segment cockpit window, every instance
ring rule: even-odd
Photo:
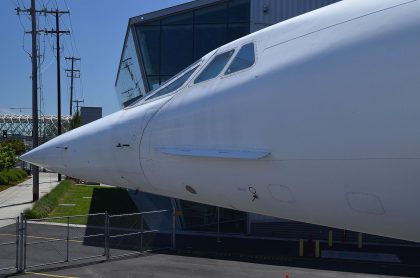
[[[136,101],[132,104],[125,108],[131,108],[137,106],[138,104],[151,99],[167,94],[174,92],[182,86],[197,69],[201,65],[202,59],[200,59],[188,67],[183,70],[179,73],[168,80],[163,84],[159,87],[155,89],[148,93],[148,98],[142,98]]]
[[[165,87],[160,90],[146,99],[147,100],[148,100],[168,94],[173,92],[177,90],[188,80],[198,67],[198,65],[196,65],[196,66],[188,70],[182,74],[180,75],[172,82]]]
[[[232,73],[240,71],[250,67],[255,63],[255,54],[254,43],[250,43],[241,47],[241,48],[238,52],[238,53],[229,66],[225,73],[225,75],[232,74]]]
[[[194,83],[195,84],[214,78],[220,74],[220,73],[224,68],[230,59],[234,52],[234,50],[230,50],[230,51],[225,52],[218,55],[214,58],[200,74],[195,80]]]

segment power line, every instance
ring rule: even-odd
[[[40,67],[38,76],[39,82],[39,90],[40,112],[44,109],[45,98],[42,80],[42,74],[52,65],[54,57],[57,63],[57,72],[70,68],[70,63],[66,60],[64,66],[59,62],[60,60],[58,56],[64,55],[66,57],[80,57],[78,47],[75,38],[74,33],[69,31],[73,29],[73,26],[70,11],[67,1],[64,2],[65,6],[61,11],[59,5],[63,2],[52,0],[37,0],[40,6],[36,13],[38,25],[38,36],[44,36],[38,39],[37,45],[39,54],[38,61],[38,67]],[[83,91],[84,87],[82,78],[79,77],[80,81],[78,85],[79,90],[74,90],[75,86],[71,84],[70,79],[65,79],[65,85],[69,89],[65,90],[66,100],[69,93],[71,99],[76,97],[75,92],[78,91],[77,95],[83,98],[84,94]],[[18,7],[20,6],[25,8],[17,8],[19,18],[19,22],[23,30],[27,29],[26,24],[22,19],[23,12],[18,11],[28,10],[24,4],[25,0],[9,0],[13,5]],[[57,25],[63,30],[69,30],[65,32],[71,36],[65,36],[59,39],[61,45],[57,45],[57,40],[53,41],[50,35],[55,35],[54,31]],[[30,51],[27,48],[27,36],[28,32],[24,32],[22,38],[22,49],[31,57]],[[68,17],[58,16],[58,25],[56,17],[55,23],[49,15],[55,15],[56,10],[60,11],[59,15],[68,14]],[[51,52],[45,53],[49,47]],[[81,69],[81,64],[79,70]]]

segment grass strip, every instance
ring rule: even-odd
[[[32,208],[25,211],[25,216],[29,219],[81,215],[83,216],[69,218],[70,224],[95,225],[103,225],[103,216],[85,216],[88,214],[93,214],[107,212],[111,215],[118,214],[133,213],[138,212],[137,208],[131,199],[126,189],[114,187],[100,186],[92,186],[75,184],[73,181],[66,180],[60,184],[48,194],[41,198]],[[67,223],[67,218],[64,218],[51,220],[60,223]],[[127,221],[127,218],[120,220]]]
[[[32,219],[43,218],[48,217],[49,213],[50,213],[59,205],[60,199],[71,186],[74,185],[74,182],[70,180],[65,180],[58,185],[49,193],[45,195],[39,200],[35,203],[33,207],[24,211],[25,217],[28,219]]]

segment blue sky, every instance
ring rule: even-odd
[[[70,81],[63,70],[71,66],[64,61],[64,56],[78,56],[82,57],[81,66],[81,79],[75,79],[75,94],[76,98],[85,100],[84,106],[102,106],[104,116],[119,110],[114,85],[128,20],[131,17],[190,1],[186,0],[37,0],[37,5],[40,9],[44,4],[50,9],[55,9],[58,4],[59,9],[70,10],[70,18],[66,15],[62,15],[60,23],[64,29],[71,28],[72,36],[61,35],[62,47],[61,73],[62,107],[63,114],[69,114],[69,87]],[[30,31],[30,21],[28,16],[24,15],[18,17],[14,9],[18,6],[30,7],[30,0],[1,0],[0,6],[0,113],[9,112],[30,114],[31,110],[9,110],[9,108],[31,108],[31,67],[30,58],[23,48],[30,53],[31,47],[31,34],[24,35],[24,30]],[[48,115],[57,113],[56,65],[53,47],[55,42],[55,37],[40,35],[41,52],[44,56],[42,66],[43,114]],[[47,20],[42,16],[39,24],[41,28],[53,26],[55,18],[51,15]]]

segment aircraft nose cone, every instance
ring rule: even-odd
[[[40,153],[37,147],[36,149],[30,150],[32,151],[27,152],[19,157],[20,160],[36,165],[40,162],[42,161],[42,156],[40,156]]]
[[[124,184],[131,182],[139,177],[143,181],[143,176],[140,172],[140,161],[139,157],[140,139],[141,130],[133,129],[146,113],[142,110],[128,115],[126,111],[120,111],[91,123],[65,133],[22,155],[21,160],[71,177],[117,185]]]
[[[51,169],[56,168],[53,166],[61,166],[58,164],[62,163],[62,154],[68,147],[63,147],[56,145],[59,137],[52,140],[20,156],[20,159],[31,164]]]

